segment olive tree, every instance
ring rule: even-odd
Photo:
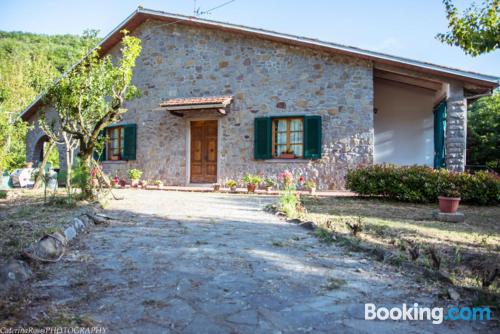
[[[131,36],[124,30],[121,42],[120,54],[115,60],[109,55],[101,55],[99,48],[91,49],[84,58],[48,90],[46,97],[48,103],[54,107],[58,115],[61,131],[78,142],[81,167],[83,173],[89,175],[93,165],[93,155],[94,151],[103,149],[100,134],[107,126],[120,120],[122,115],[128,110],[123,107],[125,102],[139,96],[139,91],[131,82],[136,61],[141,51],[141,40]],[[83,197],[88,198],[93,196],[92,187],[92,182],[87,182],[82,191]]]

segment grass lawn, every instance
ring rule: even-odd
[[[500,207],[496,206],[483,207],[461,205],[459,210],[465,212],[465,223],[447,223],[432,221],[432,210],[438,206],[392,202],[378,199],[330,197],[326,198],[303,196],[301,200],[306,210],[303,219],[313,221],[321,228],[317,230],[318,237],[325,242],[339,242],[367,250],[373,249],[383,251],[384,260],[396,264],[410,263],[439,272],[449,278],[455,286],[473,288],[484,287],[491,293],[496,294],[500,291],[499,274],[492,280],[500,263]],[[353,235],[353,230],[360,224],[361,231]]]

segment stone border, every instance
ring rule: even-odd
[[[29,265],[30,260],[43,263],[53,263],[58,261],[65,255],[68,244],[84,231],[95,225],[108,224],[112,218],[93,212],[88,213],[83,213],[71,219],[64,225],[65,227],[51,234],[44,235],[43,237],[24,250],[21,255],[25,260],[21,260],[13,259],[0,266],[0,296],[8,294],[12,290],[16,290],[34,274]]]

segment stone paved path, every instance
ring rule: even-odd
[[[405,278],[391,268],[335,246],[322,245],[307,231],[297,226],[285,223],[261,209],[276,199],[260,196],[124,190],[120,192],[127,199],[112,202],[105,212],[121,221],[110,226],[96,226],[90,234],[82,236],[65,260],[50,266],[48,277],[37,284],[39,294],[59,306],[68,307],[102,322],[110,333],[294,333],[300,332],[329,333],[335,332],[374,333],[469,333],[480,329],[483,324],[458,322],[435,325],[425,322],[364,321],[364,303],[369,302],[390,307],[401,303],[446,306],[410,278]]]

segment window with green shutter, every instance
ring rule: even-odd
[[[124,126],[124,141],[123,154],[122,156],[123,160],[136,160],[136,149],[137,145],[136,144],[137,128],[136,124],[129,124]]]
[[[137,145],[136,141],[137,133],[137,124],[124,124],[126,125],[111,126],[106,128],[101,132],[100,137],[106,135],[106,141],[102,153],[98,156],[98,152],[94,152],[94,159],[101,161],[103,160],[114,161],[121,161],[136,160],[136,149]]]
[[[255,119],[254,138],[254,155],[256,160],[269,159],[273,158],[282,159],[298,159],[302,158],[309,159],[320,159],[322,146],[322,125],[320,116],[301,116],[294,115],[283,117],[263,117]]]
[[[304,139],[304,158],[309,159],[320,159],[322,152],[322,121],[321,116],[305,116],[304,121],[304,130],[305,134]]]
[[[257,160],[269,159],[272,157],[271,150],[271,118],[267,117],[263,117],[259,118],[255,118],[254,123],[254,158]]]

